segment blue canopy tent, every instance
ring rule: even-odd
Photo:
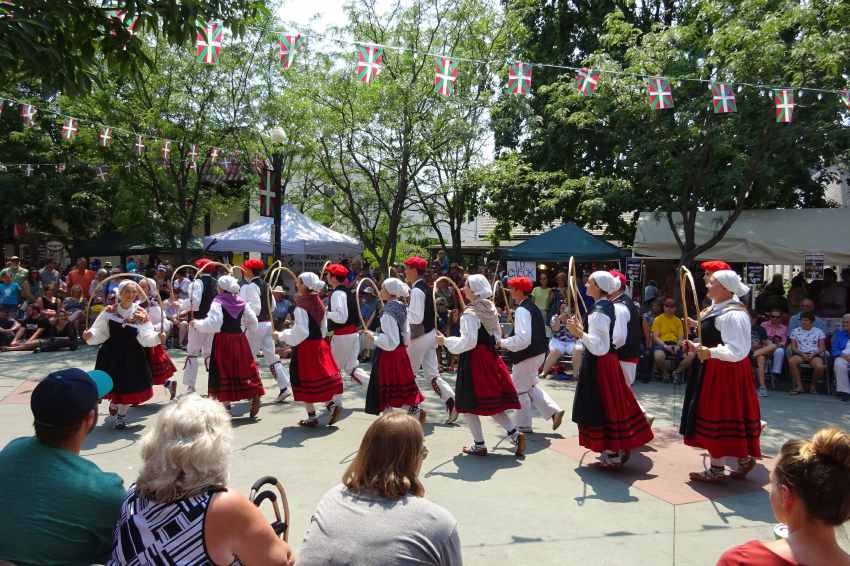
[[[624,252],[619,248],[593,235],[571,222],[534,237],[506,251],[504,255],[507,260],[525,260],[566,262],[572,256],[578,261],[618,259],[624,257]]]

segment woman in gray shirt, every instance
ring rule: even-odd
[[[381,416],[367,429],[356,457],[343,476],[343,483],[329,490],[320,501],[306,533],[298,566],[363,565],[430,565],[451,566],[463,564],[456,519],[448,511],[424,498],[425,489],[418,477],[422,463],[427,454],[420,422],[408,414],[397,412]]]

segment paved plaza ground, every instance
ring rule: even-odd
[[[577,427],[567,419],[556,433],[551,432],[551,423],[535,418],[536,434],[529,435],[528,455],[521,463],[504,447],[485,459],[461,456],[460,448],[471,439],[465,426],[442,425],[445,415],[429,386],[419,383],[428,398],[429,421],[424,428],[429,455],[422,468],[427,497],[449,509],[459,521],[465,563],[475,565],[510,564],[711,566],[725,549],[753,538],[771,539],[773,520],[766,491],[767,469],[782,443],[788,438],[808,436],[824,425],[837,425],[850,430],[850,405],[825,396],[788,397],[787,393],[775,393],[762,401],[763,418],[770,424],[761,441],[766,457],[749,480],[719,487],[694,485],[687,482],[687,472],[702,468],[703,452],[683,446],[676,432],[683,388],[665,384],[639,384],[636,391],[647,410],[657,415],[654,441],[633,457],[626,472],[610,473],[588,466],[596,457],[577,446]],[[284,482],[293,516],[290,538],[297,552],[311,513],[323,493],[339,481],[372,417],[362,412],[365,389],[346,384],[345,417],[336,427],[305,431],[296,425],[304,410],[297,404],[265,405],[257,422],[247,418],[247,405],[235,405],[231,487],[246,493],[258,476],[274,475]],[[93,368],[96,349],[82,348],[76,352],[0,354],[0,446],[15,437],[32,434],[29,394],[36,381],[54,369],[70,366]],[[100,424],[87,441],[82,454],[104,469],[121,474],[128,484],[135,479],[140,465],[139,440],[159,408],[169,401],[163,389],[159,388],[153,401],[130,411],[131,428],[119,432]],[[548,380],[542,384],[568,412],[572,405],[575,382]],[[484,418],[488,444],[492,448],[501,438],[496,424]],[[268,403],[277,391],[272,378],[264,372]],[[182,368],[183,352],[170,351],[177,365]]]

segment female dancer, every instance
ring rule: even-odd
[[[140,305],[146,310],[153,328],[159,333],[160,341],[156,346],[147,349],[151,368],[153,385],[162,385],[168,390],[171,400],[175,398],[177,387],[177,381],[170,378],[176,373],[176,368],[163,345],[171,330],[172,324],[167,318],[163,320],[164,315],[161,306],[161,301],[155,279],[145,278],[139,282],[142,289],[148,296],[148,301]]]
[[[265,393],[253,355],[242,327],[243,320],[248,332],[257,328],[257,317],[239,295],[239,283],[233,276],[223,276],[218,279],[219,294],[213,299],[206,318],[192,320],[191,325],[196,331],[207,334],[214,334],[210,358],[208,393],[212,398],[219,399],[230,412],[231,402],[246,399],[251,399],[250,417],[255,418],[260,409],[260,398]]]
[[[114,384],[112,391],[106,396],[110,401],[109,415],[115,417],[113,424],[116,429],[127,429],[126,417],[130,405],[140,404],[153,397],[151,369],[146,348],[151,348],[160,343],[159,334],[153,327],[145,310],[135,302],[138,295],[138,286],[134,281],[124,280],[118,287],[117,293],[118,301],[114,309],[103,310],[95,320],[92,326],[84,332],[83,339],[90,345],[101,345],[97,357],[95,369],[106,372],[112,379]]]
[[[702,344],[685,341],[687,351],[695,351],[701,363],[689,381],[683,408],[680,431],[685,437],[685,444],[707,450],[711,457],[711,468],[702,472],[691,472],[690,477],[693,481],[720,483],[729,478],[742,479],[755,467],[755,459],[761,456],[759,439],[761,432],[760,408],[754,385],[752,369],[748,356],[751,348],[751,324],[748,312],[737,297],[748,294],[749,289],[735,272],[730,270],[718,270],[710,276],[707,288],[708,297],[712,299],[712,305],[702,319]],[[737,457],[737,468],[726,476],[724,464],[724,457]]]
[[[290,365],[290,377],[295,401],[304,402],[308,418],[299,421],[299,425],[307,427],[318,427],[319,423],[314,403],[324,403],[329,413],[328,427],[335,424],[341,416],[342,410],[341,395],[343,391],[343,384],[339,370],[331,354],[330,347],[324,337],[327,331],[326,309],[318,293],[326,286],[314,272],[303,272],[295,281],[297,293],[293,327],[276,334],[278,339],[293,347]]]
[[[459,413],[465,413],[465,419],[474,439],[474,445],[463,449],[464,453],[477,456],[487,456],[483,431],[479,416],[490,416],[504,428],[516,448],[515,453],[516,457],[523,457],[526,443],[524,434],[518,431],[513,419],[505,412],[510,409],[522,409],[517,393],[506,366],[495,350],[496,340],[502,338],[496,306],[489,300],[494,293],[487,278],[479,273],[468,277],[462,292],[470,302],[460,319],[460,337],[437,336],[438,344],[445,346],[451,354],[460,354],[456,386],[456,408]]]
[[[596,271],[591,274],[586,285],[587,292],[594,300],[594,305],[588,317],[588,329],[586,333],[580,320],[572,316],[566,325],[571,334],[578,337],[585,348],[573,408],[573,420],[579,426],[579,445],[601,454],[600,465],[605,469],[619,469],[628,460],[631,450],[652,441],[653,433],[625,378],[612,342],[615,314],[614,307],[607,296],[619,288],[620,282],[607,271]]]
[[[399,299],[409,297],[410,288],[398,278],[388,278],[383,281],[380,292],[385,303],[380,320],[381,333],[366,332],[374,341],[377,347],[366,397],[366,413],[377,415],[383,411],[390,411],[394,407],[405,407],[411,415],[418,417],[420,423],[424,423],[426,418],[426,410],[419,408],[424,398],[416,383],[407,350],[410,339],[410,328],[407,318],[407,308]]]

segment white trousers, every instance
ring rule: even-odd
[[[331,353],[338,367],[343,374],[349,374],[357,368],[359,364],[358,356],[359,354],[359,333],[351,333],[353,334],[341,335],[334,334],[331,339]]]
[[[454,390],[440,375],[436,347],[436,331],[432,331],[410,341],[407,352],[411,362],[412,369],[415,374],[421,371],[426,379],[430,380],[432,387],[443,403],[455,396]]]
[[[187,350],[187,356],[183,372],[183,384],[187,387],[196,388],[199,358],[203,358],[205,366],[208,370],[208,360],[210,356],[212,343],[214,336],[212,333],[203,333],[196,330],[190,324],[188,332]]]
[[[266,363],[273,375],[279,387],[282,391],[290,388],[290,381],[288,373],[279,359],[276,353],[273,335],[273,327],[271,321],[259,322],[256,329],[246,332],[246,336],[249,342],[252,354],[256,355],[259,350],[262,350],[262,354]]]
[[[538,372],[546,354],[540,354],[533,357],[514,364],[512,368],[512,379],[520,400],[521,408],[516,417],[516,425],[522,428],[532,428],[533,407],[537,409],[546,420],[562,410],[546,391],[538,387]]]
[[[834,362],[834,369],[836,377],[836,392],[850,394],[850,379],[848,379],[848,370],[850,370],[850,363],[842,357],[837,357]]]
[[[773,358],[770,370],[774,375],[780,375],[782,372],[785,355],[785,349],[779,346],[773,353]]]
[[[475,442],[480,444],[485,442],[482,424],[479,416],[471,413],[465,413],[464,418]],[[491,416],[504,429],[506,433],[510,433],[516,429],[513,420],[505,411]]]

